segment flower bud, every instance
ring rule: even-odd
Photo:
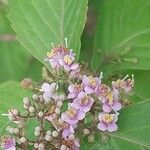
[[[19,129],[18,128],[14,128],[14,132],[13,130],[14,134],[18,134],[19,133]]]
[[[21,143],[25,143],[26,142],[26,138],[25,137],[21,137],[20,140]]]
[[[56,138],[58,136],[58,132],[56,130],[52,132],[52,136]]]
[[[30,101],[28,97],[24,97],[23,99],[23,103],[28,106],[30,105]]]
[[[46,141],[51,141],[52,139],[53,138],[49,135],[46,135],[45,138]]]
[[[61,111],[60,108],[56,108],[55,111],[56,114],[60,114]]]
[[[51,135],[52,132],[49,130],[46,132],[47,135]]]
[[[61,145],[60,150],[66,150],[67,149],[66,145]]]
[[[84,130],[83,128],[83,132],[85,135],[89,135],[90,134],[90,130],[86,128]]]
[[[89,135],[88,138],[88,142],[90,143],[94,143],[95,139],[93,135]]]
[[[33,94],[32,96],[33,100],[38,100],[38,98],[37,94]]]
[[[60,95],[59,97],[60,101],[62,101],[66,98],[65,97],[64,95]]]
[[[38,149],[39,146],[38,143],[35,143],[34,146],[35,149]]]
[[[40,118],[44,116],[44,114],[41,110],[38,114],[38,115]]]
[[[74,134],[70,134],[69,137],[70,140],[74,140],[75,138]]]
[[[36,112],[35,111],[35,108],[32,106],[29,107],[29,112],[32,113]]]
[[[58,101],[57,104],[57,105],[60,109],[63,105],[63,102],[62,101]]]
[[[41,142],[38,146],[39,150],[44,150],[44,144],[42,143]]]
[[[36,128],[35,126],[35,131],[41,131],[43,129],[39,126],[37,126]]]
[[[23,105],[24,109],[28,110],[29,108],[29,106],[25,104]]]
[[[34,135],[38,137],[40,135],[40,131],[36,130],[34,131]]]

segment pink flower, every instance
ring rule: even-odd
[[[69,85],[68,90],[70,93],[68,95],[68,99],[72,99],[77,97],[79,93],[83,90],[83,85],[81,84],[71,84],[73,85]]]
[[[122,107],[121,103],[118,101],[117,97],[114,97],[114,95],[112,91],[110,91],[102,98],[103,108],[102,106],[103,111],[108,112],[108,113],[112,111],[112,110],[117,111],[121,109]]]
[[[43,95],[43,97],[45,101],[49,101],[53,96],[57,89],[57,84],[55,83],[50,84],[45,82],[46,83],[43,83],[41,87],[41,91],[44,92]]]
[[[70,51],[70,54],[68,54],[64,55],[62,59],[59,59],[59,64],[63,67],[65,71],[70,72],[70,71],[74,71],[79,68],[79,65],[76,63],[74,63],[75,59],[74,54],[73,55],[72,51]]]
[[[85,113],[82,111],[81,111],[78,109],[72,106],[66,111],[67,112],[62,113],[61,118],[62,120],[71,125],[77,124],[76,123],[80,120],[81,120],[85,117]]]
[[[82,82],[85,87],[84,89],[87,94],[95,93],[94,92],[97,86],[101,84],[101,78],[90,76],[89,77],[85,75],[84,74],[82,81]]]
[[[100,113],[98,117],[100,122],[99,121],[98,128],[98,129],[104,131],[108,130],[110,132],[116,131],[118,128],[117,124],[116,123],[118,119],[118,116],[115,114],[104,113]]]
[[[64,123],[62,129],[62,137],[65,138],[69,136],[69,134],[74,134],[74,129],[78,126],[74,125],[71,125],[67,123]]]
[[[127,75],[127,76],[122,79],[123,80],[118,79],[117,81],[113,81],[112,84],[113,89],[120,90],[122,89],[125,90],[126,93],[130,92],[134,86],[134,76],[133,74],[131,79],[127,77],[129,77],[129,75]]]
[[[15,139],[9,136],[5,136],[2,138],[2,142],[1,145],[2,149],[7,150],[16,150],[16,144]]]
[[[58,70],[61,68],[62,68],[62,67],[59,62],[59,60],[63,58],[64,55],[69,54],[69,50],[68,49],[63,47],[59,45],[58,46],[53,48],[50,53],[49,51],[47,54],[47,59],[46,57],[45,61],[49,61],[52,68]]]
[[[91,108],[94,102],[94,99],[88,95],[84,92],[82,90],[82,93],[81,91],[76,99],[75,98],[72,104],[71,105],[75,107],[81,111],[85,112],[85,113],[89,111]]]

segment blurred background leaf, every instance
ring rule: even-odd
[[[0,62],[1,66],[0,69],[0,82],[10,80],[15,80],[19,81],[26,77],[29,77],[36,81],[40,79],[41,79],[41,63],[36,60],[27,52],[26,51],[24,47],[20,45],[20,44],[16,39],[15,33],[14,32],[11,27],[11,25],[9,21],[6,16],[7,12],[6,11],[6,7],[4,6],[2,7],[0,7]]]

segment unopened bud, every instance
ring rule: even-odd
[[[39,150],[43,150],[44,148],[44,144],[42,143],[41,142],[38,146]]]
[[[38,143],[35,143],[34,146],[35,149],[38,149],[39,146]]]
[[[52,132],[49,130],[46,132],[47,135],[51,135]]]
[[[38,114],[38,115],[40,118],[43,117],[44,114],[41,110]]]
[[[30,101],[28,97],[24,97],[23,100],[23,102],[24,104],[29,106],[30,105]]]
[[[58,101],[57,104],[57,105],[60,109],[63,105],[63,102],[62,101]]]
[[[93,135],[89,135],[88,138],[88,142],[90,143],[94,143],[95,139]]]
[[[61,145],[60,150],[66,150],[67,149],[66,145]]]
[[[38,100],[38,98],[37,94],[33,94],[32,96],[33,100]]]
[[[40,135],[40,131],[36,130],[35,129],[34,134],[35,136],[39,136]]]
[[[18,134],[19,133],[19,129],[18,128],[14,128],[14,132],[13,130],[14,134]]]
[[[46,141],[51,141],[52,139],[53,138],[49,135],[46,135],[45,138]]]
[[[75,138],[74,134],[70,134],[69,137],[70,140],[74,140]]]
[[[32,113],[36,112],[35,111],[35,108],[32,106],[29,107],[29,112]]]
[[[90,130],[86,128],[84,130],[83,128],[83,132],[85,135],[89,135],[90,134]]]
[[[56,108],[55,111],[56,114],[60,114],[61,110],[60,112],[60,108]]]
[[[58,132],[56,130],[52,132],[52,136],[56,138],[58,136]]]
[[[21,137],[20,140],[21,143],[25,143],[26,142],[26,138],[25,137]]]

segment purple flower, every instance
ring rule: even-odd
[[[64,55],[65,56],[61,59],[59,59],[59,64],[63,67],[65,71],[69,72],[73,70],[73,71],[77,69],[78,69],[79,65],[76,63],[74,63],[75,58],[73,53],[72,52],[71,50],[70,54]]]
[[[2,149],[7,150],[16,150],[16,144],[15,139],[9,136],[5,136],[2,138],[2,142],[1,145]]]
[[[68,91],[70,92],[68,95],[68,99],[72,99],[77,97],[79,93],[83,90],[83,85],[81,84],[73,84],[68,87]]]
[[[69,136],[69,134],[74,134],[74,130],[76,127],[76,125],[71,125],[67,123],[63,123],[62,132],[62,137],[65,138]]]
[[[59,60],[63,58],[64,55],[69,54],[69,50],[68,49],[63,47],[59,45],[58,46],[53,48],[50,53],[49,51],[47,54],[48,57],[44,60],[47,61],[49,61],[51,65],[52,68],[58,70],[61,68],[62,68],[62,67],[59,62]]]
[[[99,121],[98,128],[98,129],[104,131],[108,130],[110,132],[116,131],[118,128],[117,124],[116,123],[118,119],[118,116],[115,114],[104,113],[100,113],[98,117],[100,122]]]
[[[120,90],[122,89],[125,90],[126,93],[130,92],[134,86],[134,76],[133,74],[131,80],[130,78],[126,80],[126,78],[130,77],[127,75],[127,76],[122,79],[123,80],[118,79],[117,81],[113,81],[112,84],[113,89]]]
[[[85,112],[85,113],[89,111],[91,108],[94,102],[94,99],[88,95],[84,92],[82,90],[82,93],[81,91],[76,99],[75,98],[72,104],[71,105],[77,108],[81,111]]]
[[[116,98],[116,100],[112,91],[110,91],[102,98],[103,108],[102,106],[103,111],[104,111],[108,113],[112,111],[112,110],[117,111],[121,109],[122,107],[121,103],[118,101],[117,96]],[[114,95],[116,96],[118,95]]]
[[[97,86],[101,84],[101,78],[90,76],[89,77],[85,75],[84,74],[82,81],[85,86],[85,89],[84,89],[87,94],[95,93],[94,92]]]
[[[41,91],[44,92],[43,95],[43,97],[45,101],[49,101],[52,97],[56,91],[57,89],[57,84],[55,83],[49,84],[45,82],[46,83],[43,83],[41,87]]]
[[[81,120],[85,117],[85,113],[82,111],[81,111],[78,109],[72,106],[66,111],[67,112],[62,113],[61,118],[62,120],[71,125],[77,124],[76,123],[80,120]]]

